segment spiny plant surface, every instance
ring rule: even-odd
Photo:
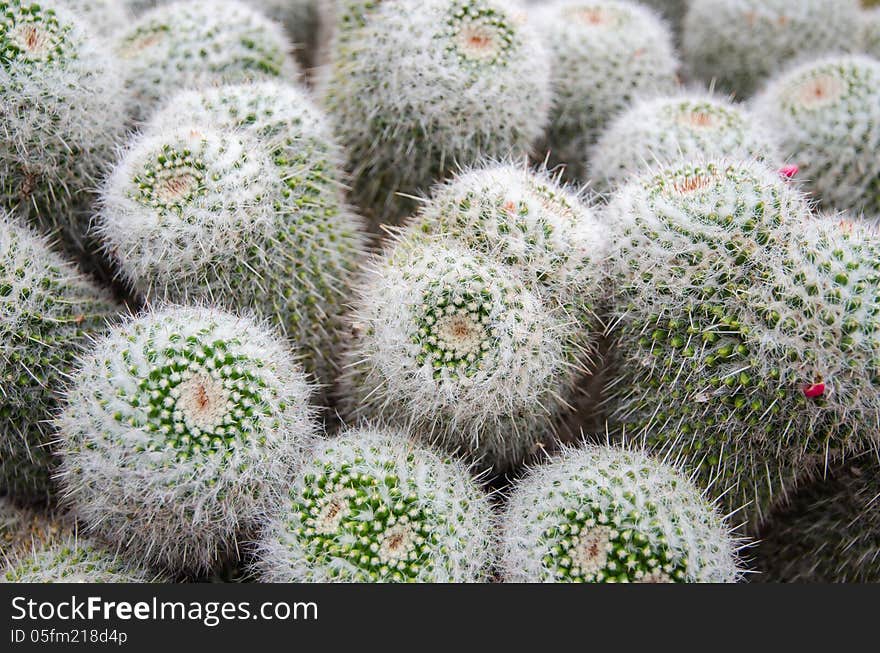
[[[811,582],[826,583],[879,582],[880,574],[880,466],[875,455],[869,454],[834,468],[825,476],[813,480],[772,513],[756,551],[755,579],[764,582]]]
[[[104,186],[97,230],[106,249],[130,285],[147,298],[180,301],[207,299],[232,309],[247,308],[273,320],[307,354],[306,367],[326,384],[334,378],[334,355],[340,347],[342,314],[364,246],[360,220],[347,206],[343,197],[339,150],[322,115],[302,90],[275,82],[261,82],[179,93],[150,121],[143,136],[132,145]]]
[[[566,165],[571,177],[583,179],[585,172],[583,162],[587,151],[611,119],[640,96],[672,92],[676,87],[678,62],[668,28],[652,11],[636,3],[616,0],[558,0],[535,10],[535,17],[551,55],[554,86],[554,103],[546,139],[551,159]]]
[[[607,389],[613,424],[659,448],[672,448],[698,473],[699,483],[729,491],[724,499],[730,511],[746,504],[745,516],[753,526],[765,516],[767,507],[794,475],[820,457],[831,457],[866,446],[875,438],[878,410],[875,387],[878,356],[876,240],[853,233],[852,227],[821,223],[812,217],[801,197],[770,169],[760,164],[715,162],[676,164],[624,185],[605,213],[617,234],[613,262],[620,273],[615,322],[614,379]],[[870,426],[852,430],[855,418]]]
[[[354,176],[353,197],[375,222],[398,222],[414,207],[411,201],[398,195],[425,192],[434,181],[444,177],[458,166],[468,166],[482,158],[527,153],[543,129],[550,102],[547,57],[537,35],[512,5],[499,0],[405,0],[380,4],[361,27],[354,29],[334,47],[334,57],[321,82],[322,97],[349,157],[348,164]]]
[[[786,67],[793,60],[825,53],[851,50],[860,24],[858,0],[797,0],[692,0],[683,25],[683,56],[690,73],[720,89],[736,93],[741,98],[750,96],[767,77]]]
[[[472,479],[462,463],[438,455],[409,439],[405,432],[364,426],[320,442],[294,479],[288,494],[268,523],[260,541],[258,567],[261,579],[271,582],[339,582],[486,582],[495,550],[492,513],[487,496]]]
[[[880,6],[869,10],[863,11],[861,15],[861,47],[864,52],[876,58],[880,58]]]
[[[116,542],[129,558],[161,565],[175,571],[207,571],[237,552],[237,540],[249,531],[282,490],[315,430],[308,402],[311,387],[283,341],[257,323],[212,309],[169,307],[127,321],[98,342],[74,375],[58,425],[62,458],[59,475],[67,499],[87,527],[109,541]]]
[[[880,143],[880,61],[866,56],[836,56],[811,61],[791,69],[772,81],[754,103],[757,116],[779,135],[785,151],[802,170],[801,176],[816,199],[829,209],[862,211],[872,214],[880,214],[880,159],[876,156]]]
[[[562,303],[579,304],[582,311],[593,310],[602,292],[601,273],[608,246],[604,227],[594,213],[573,190],[560,183],[558,177],[541,170],[533,171],[522,165],[506,164],[490,164],[460,173],[453,179],[434,188],[431,197],[402,233],[403,238],[437,240],[449,238],[511,267],[523,278]]]
[[[698,157],[741,159],[766,161],[770,165],[781,164],[783,160],[778,142],[772,131],[743,108],[712,94],[698,92],[641,100],[614,120],[604,132],[587,157],[590,171],[589,177],[592,189],[602,191],[613,189],[632,175],[654,166],[671,163],[677,160]]]
[[[678,468],[654,460],[641,452],[606,446],[589,446],[583,449],[567,449],[557,458],[535,468],[514,484],[502,520],[501,571],[506,582],[632,582],[651,583],[674,582],[734,582],[741,577],[736,552],[741,544],[734,539],[713,506]]]
[[[291,48],[282,27],[248,6],[234,0],[186,0],[161,5],[141,15],[115,42],[115,52],[124,64],[126,84],[129,90],[129,114],[135,121],[145,121],[157,105],[177,91],[193,87],[204,87],[218,84],[278,78],[294,81],[298,75],[297,65],[289,54]]]
[[[0,2],[0,121],[0,131],[4,136],[0,145],[0,197],[3,207],[27,218],[43,230],[59,231],[72,250],[81,250],[88,221],[86,210],[92,197],[91,190],[122,136],[124,125],[124,96],[121,74],[105,42],[62,2],[48,1],[9,0]]]
[[[0,578],[0,582],[15,583],[137,583],[154,582],[160,579],[155,574],[140,566],[124,560],[101,544],[86,538],[80,538],[72,535],[42,548],[36,548],[32,552],[24,553],[7,561],[5,573]]]
[[[344,414],[351,418],[379,418],[401,424],[429,440],[439,439],[452,449],[462,449],[480,460],[481,465],[503,469],[528,457],[553,440],[555,420],[570,407],[566,401],[583,366],[576,320],[556,302],[547,302],[511,268],[453,242],[427,242],[401,240],[368,271],[351,316],[352,340],[346,353],[346,372],[342,378],[340,397]]]
[[[14,496],[24,499],[44,499],[54,492],[50,476],[53,465],[50,444],[54,437],[48,423],[58,405],[58,396],[77,357],[86,343],[87,337],[103,330],[120,310],[108,295],[50,249],[48,241],[5,213],[0,213],[0,382],[0,486]]]

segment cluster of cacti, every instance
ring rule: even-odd
[[[868,454],[828,471],[827,477],[812,480],[787,502],[783,502],[773,513],[756,549],[757,566],[761,573],[756,579],[765,582],[880,582],[880,467],[875,455]]]
[[[0,0],[0,331],[0,552],[6,581],[678,582],[787,581],[880,580],[880,521],[877,514],[880,392],[880,51],[874,0]]]
[[[57,421],[62,459],[59,475],[65,497],[87,529],[120,546],[130,558],[177,570],[206,571],[238,552],[238,540],[254,530],[258,519],[282,492],[315,430],[309,399],[311,389],[295,359],[273,332],[252,321],[207,308],[168,307],[128,321],[97,342],[90,353],[84,356],[68,390],[66,405]]]
[[[335,45],[336,54],[321,81],[322,96],[343,145],[347,148],[349,165],[354,177],[354,198],[376,223],[401,220],[412,209],[413,203],[403,196],[427,192],[431,184],[459,166],[471,165],[484,158],[527,153],[543,129],[550,103],[548,81],[549,61],[536,33],[516,12],[516,6],[500,0],[407,0],[379,4],[362,27],[350,30],[344,44]]]
[[[108,295],[50,249],[48,241],[6,214],[0,214],[0,361],[0,488],[14,495],[27,498],[45,498],[54,492],[50,477],[52,466],[50,444],[54,437],[48,423],[57,407],[60,390],[88,336],[99,333],[120,310]]]
[[[576,380],[588,364],[598,326],[596,317],[606,243],[599,224],[581,203],[551,178],[509,165],[468,172],[439,188],[418,217],[367,274],[351,317],[353,339],[347,350],[348,363],[341,383],[343,413],[354,418],[382,418],[474,455],[483,466],[505,469],[553,444],[556,421],[570,408]]]
[[[684,60],[691,74],[722,89],[736,93],[740,97],[746,97],[753,93],[767,77],[784,68],[794,60],[818,54],[846,51],[853,49],[853,40],[859,29],[860,14],[858,0],[692,0],[683,25],[683,52]]]
[[[762,122],[738,106],[721,98],[703,93],[686,94],[642,100],[616,118],[603,133],[597,144],[590,151],[585,163],[589,165],[589,176],[594,190],[606,191],[614,188],[635,173],[681,159],[703,157],[740,159],[765,161],[770,164],[782,163],[779,144],[774,133]]]
[[[0,4],[0,106],[0,129],[4,136],[0,145],[0,198],[4,208],[28,218],[45,230],[59,231],[72,250],[82,250],[88,221],[87,206],[98,177],[121,139],[125,122],[123,84],[118,66],[104,40],[91,31],[91,24],[69,10],[65,2],[56,1],[3,0]]]
[[[488,497],[472,478],[463,463],[441,457],[410,440],[406,434],[392,429],[358,428],[318,443],[290,486],[289,493],[279,504],[260,538],[257,567],[261,579],[271,582],[329,582],[477,582],[487,580],[494,550],[493,520]]]
[[[125,84],[128,90],[128,113],[133,120],[144,121],[158,104],[176,91],[192,87],[202,87],[225,83],[278,78],[295,81],[299,69],[290,54],[292,47],[282,27],[248,6],[234,0],[180,0],[167,4],[163,4],[142,14],[114,41],[114,52],[123,64]]]
[[[533,11],[550,52],[554,77],[554,104],[545,140],[552,160],[565,163],[572,178],[584,178],[583,161],[588,149],[613,117],[640,96],[673,92],[677,85],[678,62],[668,27],[649,9],[634,2],[614,0],[556,0]]]
[[[359,219],[346,205],[341,186],[340,154],[323,117],[304,92],[279,82],[260,82],[178,93],[148,122],[142,135],[136,138],[103,187],[101,212],[96,227],[106,250],[130,285],[150,300],[186,301],[207,299],[232,309],[248,308],[270,318],[308,355],[307,368],[326,384],[334,380],[334,352],[338,349],[343,308],[363,246]]]
[[[681,163],[645,175],[620,188],[604,214],[616,231],[613,259],[620,289],[614,310],[617,329],[615,379],[611,393],[612,421],[632,437],[641,437],[654,447],[671,449],[686,460],[705,486],[714,481],[730,510],[748,503],[745,514],[753,525],[761,521],[769,505],[795,476],[819,459],[871,446],[877,441],[872,429],[880,410],[876,395],[876,364],[880,346],[877,336],[877,240],[850,225],[814,219],[802,198],[773,170],[759,163]]]
[[[505,582],[735,582],[739,577],[738,544],[712,505],[682,472],[641,452],[605,446],[566,450],[558,459],[536,468],[513,486],[502,522],[501,573]]]
[[[880,144],[880,61],[866,56],[843,56],[814,60],[789,70],[773,81],[754,101],[754,110],[763,122],[778,134],[784,149],[801,168],[809,188],[820,202],[830,209],[866,211],[870,214],[880,214],[880,158],[876,155]]]

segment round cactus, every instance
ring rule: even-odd
[[[522,460],[553,440],[555,420],[566,411],[582,355],[576,321],[554,302],[547,302],[510,268],[453,242],[422,243],[403,240],[369,272],[351,318],[353,339],[346,353],[348,364],[342,380],[342,409],[350,418],[379,418],[404,425],[427,439],[439,439],[453,450],[464,449],[486,466],[501,470]]]
[[[639,102],[612,122],[589,154],[591,188],[603,191],[613,189],[627,178],[651,166],[696,157],[727,157],[733,159],[759,160],[774,164],[782,162],[779,145],[774,134],[745,110],[721,98],[708,94],[700,93],[650,99]]]
[[[591,446],[584,449],[568,449],[558,458],[536,468],[513,486],[502,521],[500,564],[503,581],[511,582],[736,582],[740,576],[736,552],[739,546],[712,505],[680,470],[657,462],[641,452],[606,446]]]
[[[638,4],[613,0],[558,0],[536,11],[536,20],[552,53],[555,75],[555,101],[547,136],[547,146],[553,159],[566,165],[569,176],[583,178],[585,170],[582,164],[588,147],[594,142],[611,118],[626,108],[640,95],[672,92],[676,89],[678,63],[668,28],[652,11]]]
[[[88,223],[86,210],[92,196],[90,191],[122,136],[125,122],[123,86],[120,73],[109,50],[63,2],[48,1],[4,0],[0,4],[3,20],[0,26],[0,130],[6,136],[0,145],[0,184],[3,206],[27,218],[45,230],[59,231],[70,249],[81,251]]]
[[[830,470],[826,477],[813,480],[773,512],[761,536],[755,559],[756,580],[766,582],[810,582],[833,583],[880,581],[880,508],[876,499],[880,493],[880,468],[874,455],[865,455]]]
[[[766,78],[794,59],[837,51],[847,51],[859,29],[859,15],[858,0],[800,0],[796,2],[789,0],[691,0],[683,30],[683,56],[689,71],[699,78],[742,97],[751,95]]]
[[[254,9],[233,0],[185,0],[159,6],[141,15],[117,41],[114,49],[124,64],[126,84],[130,92],[129,115],[137,121],[144,121],[156,106],[177,91],[186,88],[273,78],[296,79],[298,75],[297,65],[289,54],[292,49],[281,26],[266,18]]]
[[[117,542],[131,558],[156,563],[176,571],[205,571],[237,552],[237,539],[249,532],[286,483],[314,430],[306,378],[281,340],[255,322],[210,309],[169,307],[131,320],[98,342],[73,378],[64,409],[58,419],[61,461],[59,476],[67,498],[84,524],[107,540]]]
[[[526,152],[542,132],[549,107],[548,60],[537,36],[510,7],[499,0],[405,0],[381,4],[361,28],[351,31],[342,52],[337,51],[321,83],[324,104],[330,112],[343,145],[348,148],[349,166],[355,177],[354,196],[358,205],[368,211],[374,222],[399,220],[414,208],[412,201],[396,194],[416,194],[461,165],[469,165],[482,158]]]
[[[870,241],[864,240],[848,254],[845,236],[813,225],[806,203],[772,170],[757,163],[677,164],[624,185],[609,205],[605,216],[619,235],[612,257],[621,278],[614,319],[618,326],[614,380],[610,388],[613,423],[659,448],[670,447],[692,465],[704,486],[716,478],[730,510],[748,503],[746,514],[753,526],[762,519],[773,496],[816,456],[829,456],[864,445],[872,430],[852,434],[847,424],[857,416],[870,423],[877,420],[876,365],[878,358],[875,255]]]
[[[341,189],[340,154],[320,113],[300,90],[274,82],[262,82],[180,93],[148,123],[145,134],[132,146],[104,186],[97,228],[104,246],[132,287],[148,298],[175,301],[206,298],[230,308],[247,308],[272,319],[307,353],[307,368],[327,384],[335,377],[332,354],[338,350],[343,306],[364,245],[358,217],[346,207]]]
[[[488,498],[471,478],[465,466],[410,441],[403,432],[364,427],[318,443],[308,463],[297,473],[287,496],[270,519],[260,539],[257,568],[262,580],[270,582],[486,582],[494,553],[493,521]]]
[[[876,154],[880,145],[880,61],[865,56],[846,56],[821,59],[794,68],[773,81],[753,103],[758,117],[779,134],[783,147],[801,169],[811,191],[825,207],[841,210],[850,209],[880,214],[880,161]]]
[[[608,247],[605,227],[575,193],[560,184],[558,178],[541,171],[534,172],[521,165],[496,164],[463,172],[452,180],[435,188],[430,199],[402,233],[404,238],[452,239],[475,251],[498,260],[511,267],[525,280],[533,283],[548,295],[565,304],[578,304],[587,311],[595,311],[604,287],[598,283],[603,260]]]
[[[144,568],[131,564],[89,539],[81,539],[75,536],[70,536],[48,546],[9,560],[4,574],[0,576],[0,582],[17,583],[135,583],[156,582],[159,578]]]
[[[53,463],[49,445],[54,437],[46,423],[57,407],[58,395],[87,337],[102,330],[119,310],[112,300],[70,265],[49,249],[49,243],[6,214],[0,214],[0,365],[0,488],[21,499],[45,499],[53,492],[50,477]]]

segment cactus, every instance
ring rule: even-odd
[[[780,135],[783,147],[801,168],[809,189],[824,206],[830,209],[863,211],[880,214],[880,160],[876,155],[880,142],[880,61],[865,56],[843,56],[816,60],[790,70],[771,82],[759,97],[755,98],[754,108],[759,118]]]
[[[532,171],[521,165],[491,164],[460,173],[452,180],[435,188],[430,199],[402,233],[404,238],[452,239],[477,252],[496,259],[513,268],[517,274],[563,304],[577,304],[582,312],[594,312],[604,289],[598,281],[607,247],[605,228],[577,194],[560,183],[558,178],[542,170]]]
[[[17,583],[134,583],[157,582],[161,578],[141,566],[125,561],[96,542],[71,535],[48,546],[9,560],[4,574],[0,576],[0,582]]]
[[[575,381],[584,364],[576,321],[556,302],[544,301],[543,295],[520,278],[513,269],[453,242],[401,241],[373,267],[365,281],[351,318],[353,339],[346,353],[348,363],[341,381],[342,412],[352,419],[377,418],[401,424],[429,440],[439,439],[451,449],[464,449],[485,466],[501,470],[523,460],[553,441],[555,420],[568,410]]]
[[[164,4],[141,15],[116,42],[115,51],[124,63],[126,84],[130,92],[129,115],[136,121],[145,121],[156,106],[177,91],[186,88],[273,78],[295,80],[298,75],[297,65],[288,53],[292,49],[281,27],[249,7],[233,0],[191,0]]]
[[[762,534],[755,560],[756,580],[766,582],[812,582],[831,583],[880,581],[880,506],[876,503],[880,490],[880,467],[874,455],[865,455],[830,470],[826,477],[814,480],[773,512]]]
[[[861,30],[860,41],[862,50],[874,58],[880,59],[880,7],[863,11],[861,15]]]
[[[257,569],[262,580],[270,582],[486,582],[494,553],[493,521],[488,498],[471,478],[465,466],[410,441],[404,432],[363,426],[317,443],[308,463],[297,473],[287,496],[270,519],[259,541]]]
[[[607,446],[590,446],[583,449],[566,449],[558,458],[536,468],[513,485],[502,521],[501,576],[508,582],[736,582],[741,574],[736,553],[742,544],[733,538],[712,505],[679,469],[654,460],[643,453]]]
[[[343,307],[364,246],[359,220],[344,204],[339,167],[340,154],[321,115],[301,91],[272,81],[179,93],[149,122],[144,135],[131,147],[103,188],[101,212],[96,227],[104,246],[130,284],[149,299],[181,300],[206,298],[230,308],[248,308],[274,320],[307,353],[307,368],[327,384],[335,377],[333,354],[338,350]]]
[[[774,134],[745,110],[721,98],[706,93],[690,93],[682,95],[649,99],[639,102],[612,122],[588,156],[591,186],[594,190],[603,191],[611,190],[631,176],[650,166],[696,157],[766,160],[770,165],[782,162],[779,145]]]
[[[718,88],[735,93],[740,97],[748,97],[769,77],[792,60],[819,54],[848,50],[859,29],[858,0],[801,0],[794,2],[787,0],[691,0],[683,31],[683,56],[690,73],[707,82],[713,82]]]
[[[111,158],[124,130],[124,98],[120,71],[102,43],[64,3],[52,1],[4,0],[0,4],[4,19],[0,26],[0,130],[5,136],[0,147],[0,184],[4,209],[10,209],[47,231],[60,232],[70,250],[83,250],[87,223],[86,209],[92,197],[90,191],[105,162]]]
[[[349,32],[342,53],[337,40],[333,61],[321,81],[323,101],[335,123],[336,130],[349,155],[348,164],[354,176],[354,199],[375,223],[400,221],[414,206],[410,199],[396,196],[424,191],[459,165],[467,166],[482,158],[527,152],[543,129],[549,106],[548,60],[536,33],[513,12],[512,6],[497,0],[405,0],[380,4],[363,27]]]
[[[770,169],[756,163],[713,162],[675,165],[643,176],[620,189],[604,215],[618,235],[613,258],[621,287],[613,317],[618,325],[615,350],[616,377],[609,387],[614,429],[623,427],[653,447],[674,449],[692,467],[702,484],[731,489],[724,501],[731,510],[748,503],[746,514],[752,527],[764,518],[768,506],[794,476],[822,456],[834,456],[867,446],[874,429],[851,429],[848,425],[857,418],[869,424],[877,421],[877,299],[876,246],[871,240],[812,218],[802,198]]]
[[[58,421],[61,461],[59,475],[66,497],[83,523],[106,540],[118,543],[128,557],[182,572],[207,571],[237,552],[237,541],[254,529],[257,521],[285,485],[314,430],[307,380],[282,341],[257,323],[212,309],[168,307],[128,321],[98,342],[74,376]]]
[[[593,144],[610,119],[626,108],[639,96],[673,92],[676,88],[678,63],[669,30],[652,11],[638,4],[613,0],[561,0],[537,10],[535,16],[553,57],[555,76],[555,102],[547,135],[547,145],[553,160],[566,164],[569,177],[583,179],[585,171],[582,162],[589,146]]]
[[[49,243],[8,215],[0,212],[0,375],[0,487],[16,497],[29,500],[45,499],[54,492],[50,478],[53,462],[49,446],[54,436],[46,424],[57,407],[58,393],[87,337],[102,330],[119,310],[110,298],[49,248]]]

